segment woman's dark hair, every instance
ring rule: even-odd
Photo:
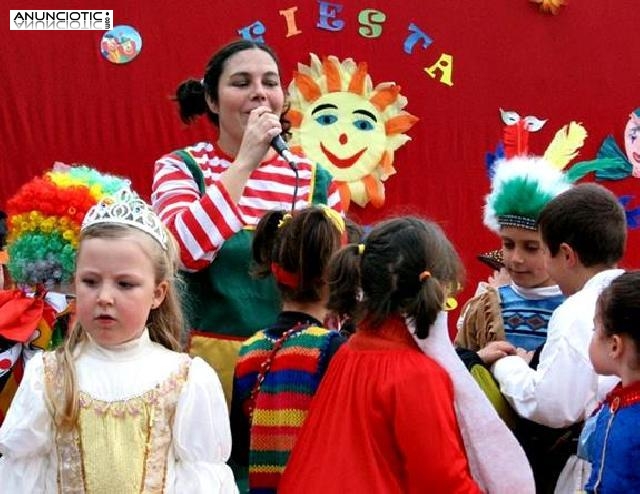
[[[640,270],[624,272],[612,281],[610,285],[603,290],[598,299],[596,309],[603,326],[605,334],[609,336],[616,334],[625,334],[632,338],[638,350],[640,350]]]
[[[385,221],[375,226],[367,236],[364,250],[361,254],[357,245],[350,245],[340,250],[331,262],[328,277],[330,291],[329,308],[337,313],[359,318],[367,317],[373,327],[378,326],[392,314],[403,314],[414,320],[416,328],[416,335],[420,338],[426,338],[430,327],[444,306],[446,298],[451,292],[456,292],[462,276],[462,265],[456,251],[443,232],[435,223],[408,216]]]
[[[332,256],[339,249],[342,235],[332,218],[327,214],[326,207],[313,206],[306,209],[289,213],[278,211],[266,213],[258,223],[252,246],[252,254],[254,266],[253,272],[256,277],[264,277],[272,273],[273,263],[296,281],[294,283],[285,283],[274,273],[283,299],[298,302],[315,302],[322,299],[322,291],[326,283],[325,272]]]
[[[188,125],[202,114],[206,114],[213,125],[219,126],[219,116],[211,111],[205,98],[207,94],[211,101],[218,102],[218,93],[219,81],[228,59],[239,52],[252,49],[258,49],[268,53],[279,68],[279,61],[274,51],[266,44],[251,40],[241,39],[232,42],[224,46],[215,53],[209,61],[205,69],[203,80],[191,79],[185,80],[178,86],[174,98],[178,103],[181,120]],[[283,128],[283,134],[288,131],[290,123],[282,118]],[[283,116],[288,109],[288,105],[283,109]]]

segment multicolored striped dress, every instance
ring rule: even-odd
[[[345,340],[337,331],[323,329],[320,322],[306,314],[295,312],[282,312],[274,326],[259,332],[244,342],[236,368],[234,382],[231,420],[232,424],[233,446],[232,458],[238,463],[249,467],[249,492],[257,494],[275,493],[289,456],[308,411],[309,404],[318,387],[332,356]]]

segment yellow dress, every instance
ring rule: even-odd
[[[140,339],[107,350],[90,341],[83,342],[77,353],[75,363],[80,408],[78,427],[67,431],[56,429],[52,419],[50,402],[61,393],[61,374],[53,352],[35,357],[28,367],[21,387],[0,431],[0,450],[4,455],[0,462],[0,488],[3,492],[82,493],[92,494],[175,493],[237,493],[231,470],[226,464],[230,451],[231,441],[227,408],[220,383],[212,369],[200,359],[168,350],[151,341],[146,330]]]

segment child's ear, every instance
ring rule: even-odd
[[[580,261],[578,256],[574,249],[568,244],[563,242],[559,247],[558,255],[562,256],[566,263],[570,267],[575,267]]]
[[[619,359],[623,354],[625,350],[626,343],[623,337],[618,334],[613,334],[610,339],[610,349],[609,354],[611,358],[615,359]]]
[[[158,308],[163,302],[167,292],[169,284],[169,281],[164,280],[155,287],[153,295],[152,304],[151,308],[154,309]]]

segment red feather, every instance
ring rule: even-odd
[[[515,156],[527,155],[528,151],[528,137],[529,133],[525,126],[525,122],[521,120],[512,125],[508,125],[504,127],[504,137],[505,157],[509,159]]]

